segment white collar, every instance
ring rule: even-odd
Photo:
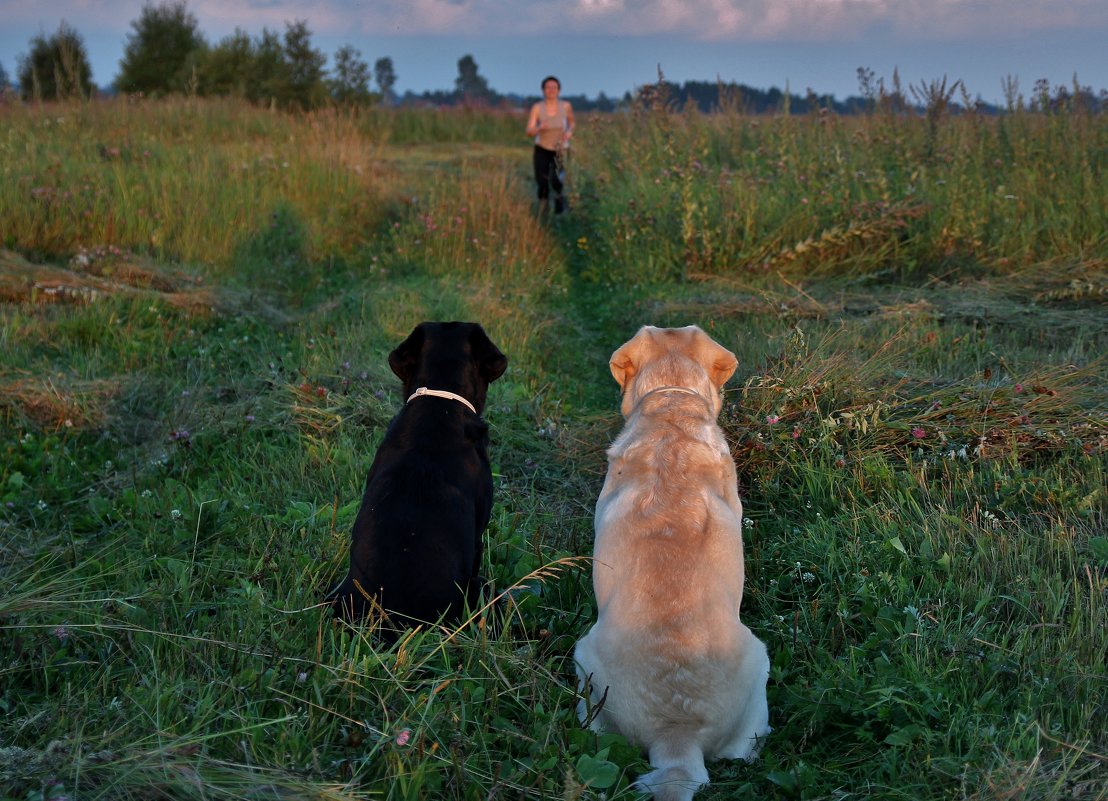
[[[639,401],[640,403],[651,394],[665,392],[679,392],[693,395],[703,400],[703,396],[698,392],[690,388],[681,386],[662,386],[653,389],[644,394]]]
[[[422,396],[430,396],[454,400],[462,404],[475,414],[477,414],[476,409],[470,401],[460,395],[447,391],[431,389],[424,387],[419,387],[415,391],[407,400],[409,403],[416,398]]]

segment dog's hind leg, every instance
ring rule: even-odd
[[[735,678],[736,682],[734,697],[735,709],[740,710],[736,717],[731,740],[718,751],[720,758],[754,760],[760,750],[764,739],[771,731],[768,720],[768,706],[766,690],[770,665],[765,645],[743,625],[744,638],[742,662]]]

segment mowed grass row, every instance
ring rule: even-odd
[[[572,645],[594,618],[588,564],[592,508],[619,418],[606,358],[642,324],[700,324],[741,358],[721,422],[734,448],[746,510],[747,592],[742,615],[771,650],[771,739],[757,764],[715,764],[705,798],[1093,798],[1104,797],[1107,544],[1105,539],[1104,204],[1088,187],[1103,181],[1104,119],[1071,115],[945,120],[930,151],[922,120],[702,118],[648,110],[587,121],[572,161],[573,217],[543,225],[531,213],[527,144],[510,116],[442,113],[286,116],[231,105],[171,103],[6,110],[0,185],[0,348],[0,462],[0,793],[9,798],[626,798],[643,756],[620,738],[581,732],[574,716]],[[512,600],[457,632],[423,632],[389,651],[313,607],[341,571],[367,465],[401,399],[385,355],[422,319],[479,319],[512,362],[488,400],[497,500],[487,538],[488,575]],[[1015,153],[1020,190],[1055,183],[1053,201],[1027,194],[1023,217],[992,219],[1009,203],[986,178],[1003,146]],[[852,203],[816,199],[823,193],[869,205],[879,222],[841,247],[797,248],[851,230]]]

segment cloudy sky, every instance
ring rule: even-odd
[[[283,32],[286,20],[307,20],[315,45],[330,55],[343,44],[354,44],[369,63],[388,55],[396,66],[398,92],[453,88],[458,59],[470,53],[494,90],[534,95],[544,74],[558,74],[566,93],[617,96],[656,77],[659,64],[669,80],[729,80],[764,89],[778,86],[802,94],[809,88],[843,98],[858,93],[857,68],[864,65],[888,80],[896,67],[905,86],[943,77],[963,79],[972,95],[1000,102],[1002,78],[1014,75],[1027,95],[1038,78],[1069,85],[1075,72],[1082,85],[1108,89],[1108,0],[393,0],[190,0],[188,5],[206,38],[213,43],[239,27],[256,36],[265,26]],[[85,37],[96,82],[106,86],[115,78],[131,21],[138,17],[145,0],[0,0],[0,62],[11,75],[34,34],[53,32],[63,18]]]

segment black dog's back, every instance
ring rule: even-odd
[[[481,589],[478,577],[482,555],[482,535],[491,514],[493,487],[487,451],[488,429],[481,416],[488,384],[502,374],[508,361],[476,323],[423,323],[389,357],[390,366],[403,382],[405,398],[412,398],[391,422],[367,477],[362,504],[353,528],[348,576],[329,595],[336,612],[346,619],[362,618],[376,608],[384,613],[383,632],[439,620],[455,621],[466,603],[474,605]],[[411,397],[421,387],[458,396],[473,407],[452,397]]]

